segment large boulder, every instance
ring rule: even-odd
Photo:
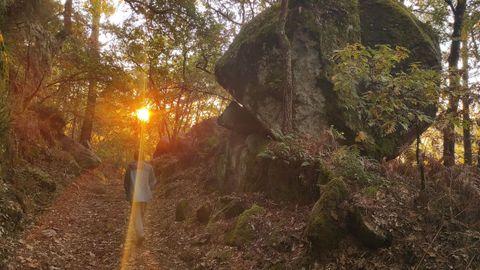
[[[70,138],[62,134],[59,138],[60,143],[63,150],[71,154],[82,170],[91,170],[96,168],[100,166],[102,161],[92,150],[87,148],[79,143],[76,142]]]
[[[400,130],[386,137],[368,127],[366,123],[349,123],[349,119],[354,119],[340,105],[331,80],[333,64],[331,58],[333,52],[352,43],[361,43],[367,46],[381,44],[400,45],[413,51],[409,62],[418,62],[429,68],[440,68],[440,52],[437,39],[429,27],[419,21],[402,5],[392,0],[304,0],[302,1],[291,1],[286,26],[286,32],[291,44],[292,66],[294,85],[294,128],[297,133],[317,136],[332,125],[337,129],[345,133],[347,144],[355,144],[355,137],[359,131],[367,132],[370,138],[375,139],[375,147],[361,145],[365,154],[378,159],[390,159],[395,157],[414,140],[418,125],[421,130],[428,128],[426,124],[412,123],[408,130]],[[265,130],[280,130],[282,123],[283,98],[282,89],[282,58],[277,36],[280,9],[278,5],[274,5],[245,25],[228,50],[218,62],[215,71],[218,81],[235,99],[240,105],[232,104],[220,118],[223,126],[240,133],[253,133],[266,134]],[[419,108],[433,118],[436,112],[435,106]]]
[[[66,122],[61,113],[57,108],[37,104],[32,106],[31,110],[36,113],[36,116],[28,122],[37,122],[38,130],[41,137],[51,146],[59,145],[62,150],[70,154],[78,165],[81,170],[89,170],[94,169],[101,165],[101,160],[92,149],[90,149],[75,141],[71,138],[65,135],[64,130]]]
[[[225,141],[221,144],[216,156],[214,176],[216,187],[223,192],[244,192],[263,191],[266,195],[275,200],[282,201],[293,201],[299,203],[306,204],[314,202],[319,196],[317,185],[317,181],[319,177],[318,167],[316,163],[306,164],[303,160],[286,158],[282,157],[269,156],[267,151],[271,142],[268,138],[262,135],[255,134],[251,134],[247,136],[240,134],[232,133],[226,136]]]
[[[236,102],[231,102],[226,108],[224,112],[220,116],[218,119],[218,124],[229,129],[234,131],[238,133],[247,135],[255,133],[260,134],[267,134],[269,133],[268,129],[263,126],[260,122],[243,107]]]

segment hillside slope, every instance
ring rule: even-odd
[[[161,206],[152,208],[152,218],[162,220],[164,226],[153,231],[169,231],[170,235],[161,242],[172,250],[168,257],[183,263],[190,268],[215,269],[219,266],[241,269],[297,269],[302,268],[337,269],[476,269],[480,264],[480,211],[476,205],[480,197],[480,178],[475,169],[463,168],[444,169],[433,163],[428,167],[428,183],[426,191],[420,193],[417,170],[411,161],[394,160],[383,164],[361,157],[349,148],[341,147],[324,150],[323,165],[332,169],[332,173],[343,178],[351,195],[344,206],[353,205],[360,211],[369,232],[384,234],[388,241],[381,248],[364,240],[373,238],[370,234],[364,237],[349,230],[351,220],[337,216],[343,212],[336,210],[330,213],[335,225],[342,233],[339,242],[327,235],[323,241],[328,244],[319,252],[309,237],[307,228],[311,219],[313,204],[272,198],[265,189],[242,192],[230,192],[220,189],[215,179],[216,156],[229,131],[217,126],[212,119],[196,127],[184,142],[183,149],[159,156],[155,161],[162,181],[157,203]],[[328,183],[318,183],[320,198],[328,191]],[[185,251],[177,253],[179,246]],[[269,190],[275,190],[274,183]]]

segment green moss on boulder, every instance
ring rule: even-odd
[[[342,178],[333,178],[326,186],[320,198],[313,207],[306,229],[306,234],[314,249],[320,251],[327,251],[337,247],[338,243],[342,240],[346,233],[346,229],[343,223],[343,217],[338,206],[348,198],[349,194],[348,190]]]
[[[359,0],[362,43],[368,46],[374,46],[378,44],[388,44],[394,46],[402,46],[410,49],[412,52],[411,62],[417,61],[429,67],[433,67],[440,68],[441,56],[438,40],[438,38],[431,27],[420,21],[403,5],[397,1],[387,0]]]
[[[251,225],[252,218],[265,212],[264,208],[254,204],[251,208],[244,211],[236,220],[234,228],[226,234],[225,239],[226,242],[231,245],[241,245],[249,241],[253,240],[255,236],[255,232]]]
[[[331,53],[335,50],[343,47],[352,42],[360,42],[358,7],[357,0],[329,0],[321,4],[304,1],[291,4],[288,16],[286,29],[292,48],[292,56],[296,98],[295,103],[296,110],[295,119],[300,131],[306,131],[312,134],[317,133],[328,126],[325,120],[325,112],[322,105],[325,101],[317,80],[321,76],[325,77]],[[280,130],[282,122],[283,97],[281,89],[283,67],[278,35],[279,6],[275,5],[259,15],[250,22],[244,26],[227,51],[217,63],[216,68],[217,79],[221,85],[227,89],[260,124],[264,129],[271,130],[276,129]],[[319,8],[324,5],[329,8]]]
[[[360,145],[364,154],[379,160],[384,158],[391,159],[399,155],[403,149],[415,139],[416,127],[423,129],[428,127],[428,123],[410,123],[408,130],[400,130],[387,136],[369,127],[366,123],[355,121],[358,117],[352,117],[356,112],[348,112],[341,105],[331,81],[333,64],[331,58],[334,51],[343,48],[350,43],[359,43],[372,47],[378,44],[386,44],[405,47],[412,52],[412,56],[403,68],[407,68],[409,63],[418,62],[427,68],[440,68],[441,56],[437,37],[429,27],[417,19],[401,4],[393,0],[304,0],[290,2],[286,28],[286,32],[291,44],[292,65],[294,92],[293,111],[295,132],[317,136],[332,125],[346,135],[345,143],[349,145],[356,144],[355,139],[359,131],[364,131],[376,143]],[[244,114],[239,110],[236,115],[236,119],[244,119],[255,120],[246,125],[244,121],[229,122],[226,127],[235,131],[264,134],[265,130],[281,130],[283,121],[282,114],[284,108],[282,86],[283,67],[278,35],[279,6],[275,5],[263,12],[244,26],[228,50],[217,63],[215,73],[218,81],[241,105]],[[433,118],[436,113],[436,106],[427,106],[418,109]]]

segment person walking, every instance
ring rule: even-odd
[[[134,160],[128,164],[124,178],[124,185],[126,194],[126,198],[131,204],[131,218],[130,225],[133,222],[137,244],[141,245],[145,238],[144,226],[147,203],[153,198],[152,191],[157,182],[153,168],[150,164],[143,160],[143,157],[139,157],[139,152],[134,152]]]

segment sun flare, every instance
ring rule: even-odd
[[[149,122],[150,118],[150,110],[146,107],[142,107],[144,108],[141,108],[136,111],[136,115],[139,120],[146,123],[147,122]]]

